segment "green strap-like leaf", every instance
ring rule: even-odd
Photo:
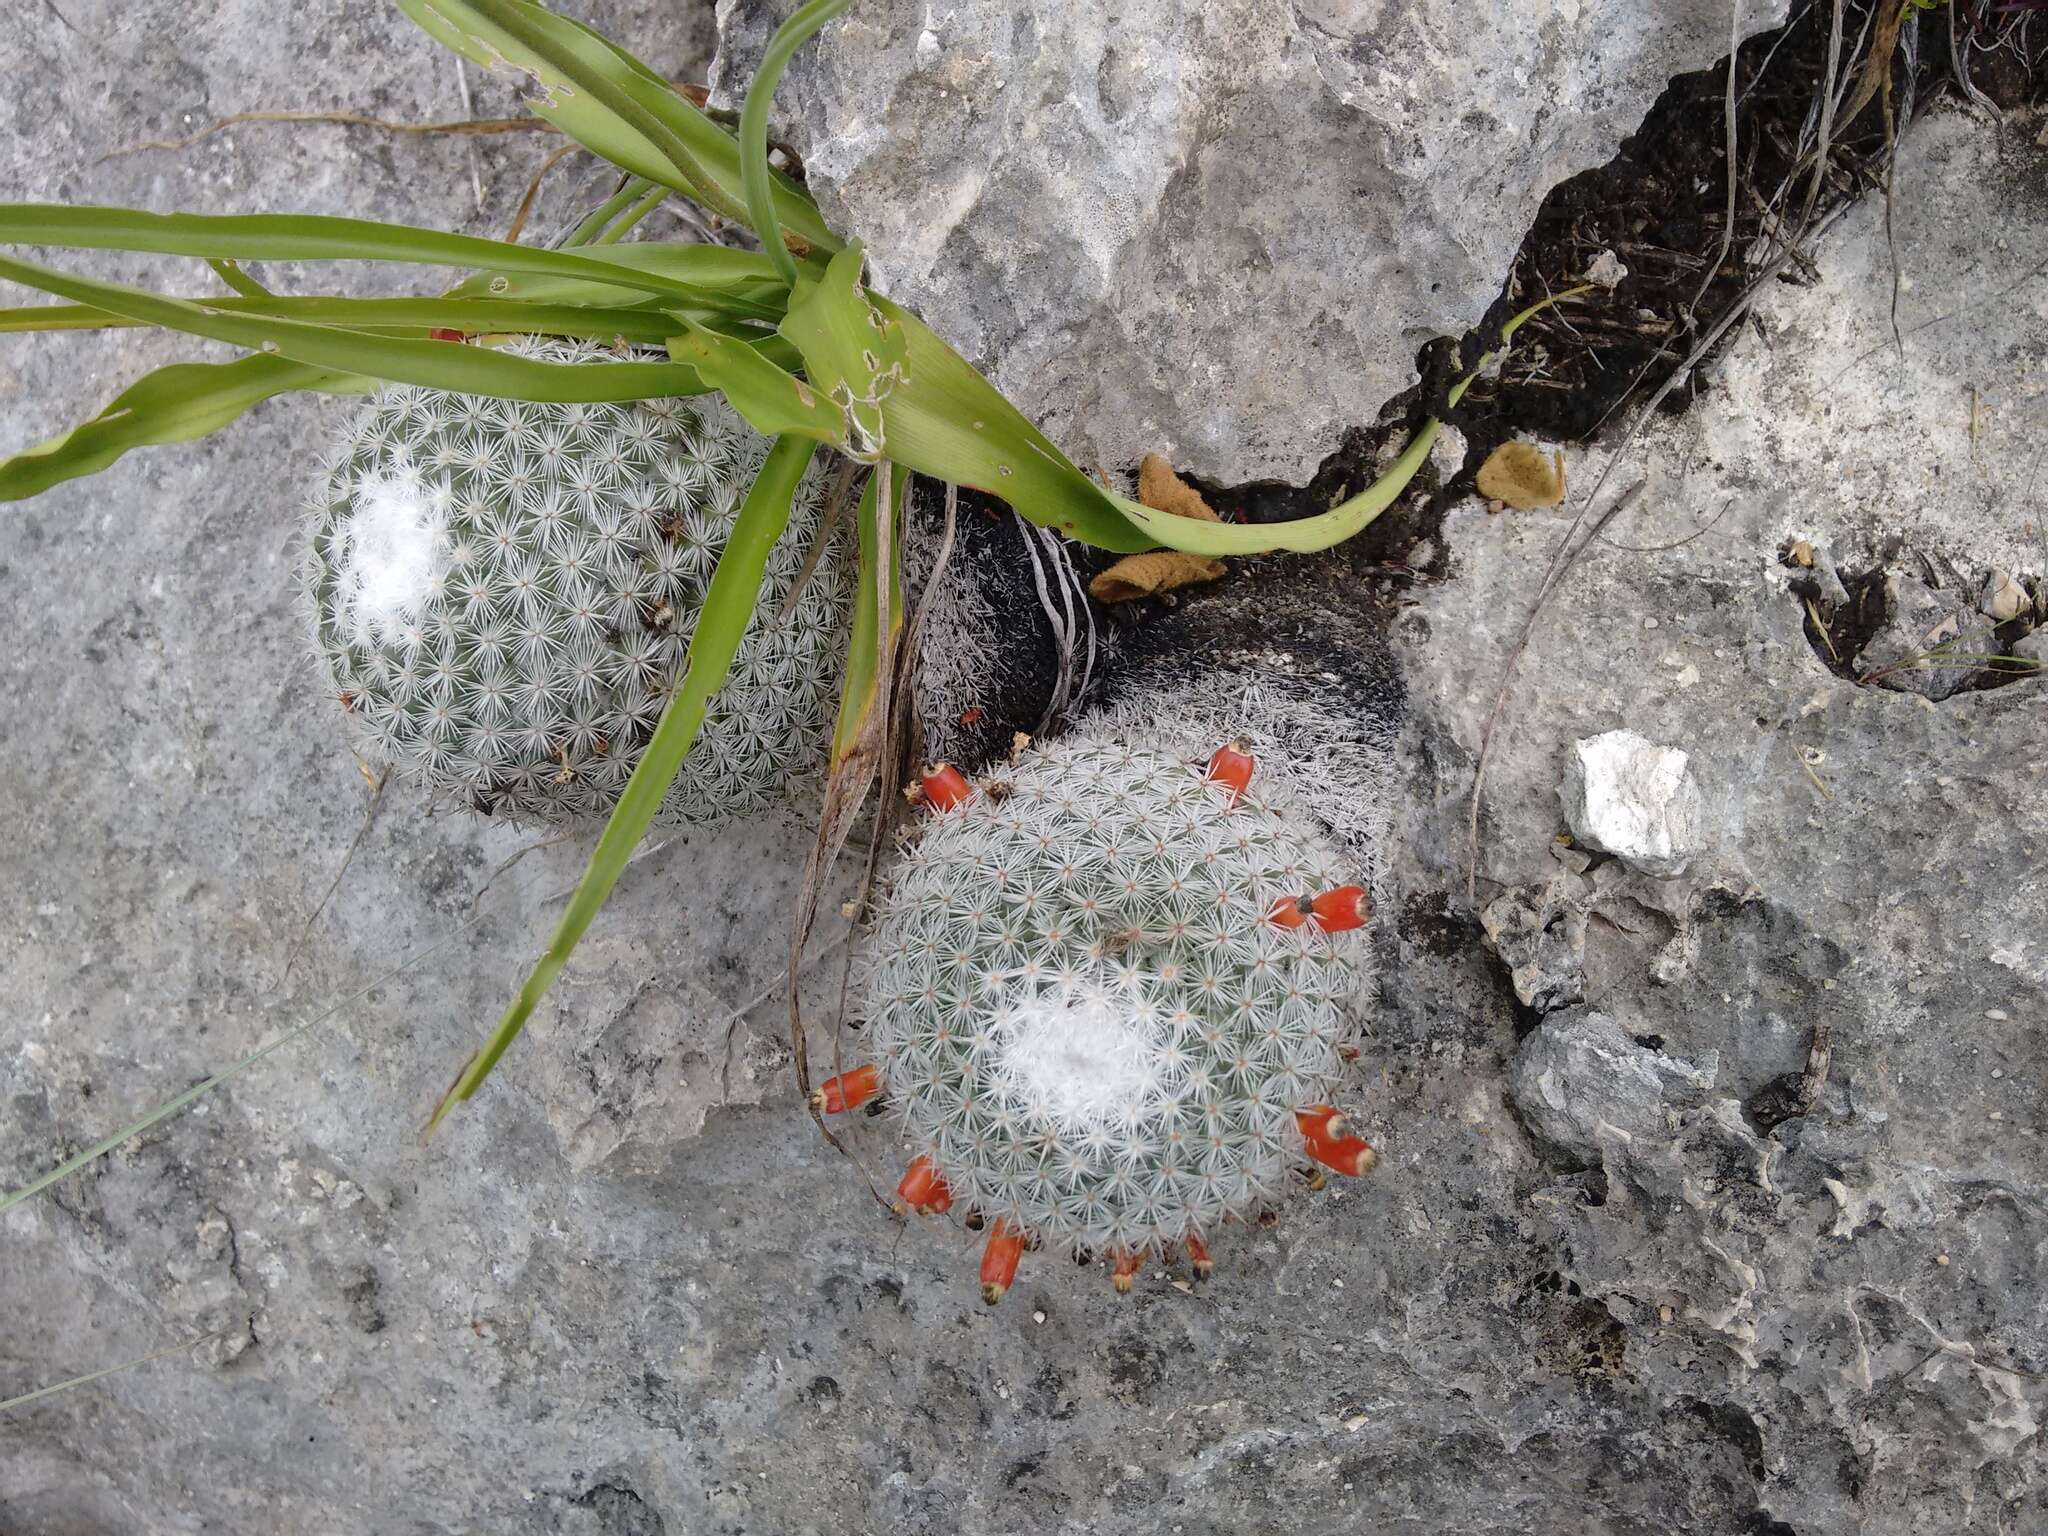
[[[120,394],[99,416],[52,440],[0,462],[0,501],[27,498],[63,481],[96,473],[133,448],[193,440],[218,429],[261,402],[283,392],[308,390],[332,393],[359,393],[371,387],[369,379],[269,356],[251,356],[227,363],[184,363],[157,369]]]
[[[573,249],[598,243],[610,227],[654,185],[643,178],[623,175],[620,186],[607,200],[585,216],[566,238],[559,242],[558,248]]]
[[[987,381],[914,316],[881,298],[862,293],[858,313],[879,315],[884,325],[874,360],[894,370],[892,386],[878,402],[879,422],[866,447],[883,440],[888,459],[920,473],[987,491],[1014,506],[1023,516],[1097,547],[1126,553],[1155,546],[1123,514],[1127,504],[1090,482]],[[696,330],[670,339],[671,356],[696,368],[756,429],[767,433],[798,432],[851,453],[856,451],[843,410],[783,368],[764,367],[761,355]],[[854,301],[844,289],[835,298],[822,291],[809,294],[810,303],[839,305],[851,315]],[[830,266],[825,284],[851,283],[844,253]],[[824,355],[834,348],[800,321],[798,327]]]
[[[559,364],[483,347],[368,333],[280,318],[242,315],[0,257],[0,280],[10,280],[129,319],[320,367],[457,392],[555,403],[623,401],[704,392],[706,387],[692,370],[674,363],[627,361]]]
[[[617,305],[664,302],[666,298],[686,294],[699,303],[710,293],[748,303],[763,317],[779,318],[788,291],[762,253],[701,244],[638,242],[601,248],[608,263],[671,280],[665,299],[653,299],[613,282],[553,274],[518,274],[501,270],[478,272],[450,290],[449,297],[494,297],[585,304]]]
[[[541,92],[529,109],[606,159],[637,176],[687,194],[723,216],[748,224],[738,145],[732,134],[685,100],[654,71],[590,29],[525,0],[399,0],[403,10],[441,44],[487,68],[510,68],[529,75]],[[778,220],[822,260],[842,245],[802,189],[787,177],[776,177],[773,193]]]
[[[678,311],[650,308],[442,298],[357,299],[316,296],[239,299],[207,298],[188,300],[215,312],[295,319],[357,330],[425,333],[435,329],[452,329],[468,334],[539,334],[609,341],[618,338],[644,345],[660,345],[676,328]],[[59,304],[0,309],[0,332],[73,330],[132,326],[140,323],[88,304]],[[701,321],[718,317],[707,308],[689,317]]]
[[[933,479],[971,486],[1003,499],[1028,519],[1095,547],[1117,552],[1139,552],[1161,542],[1133,525],[1131,503],[1102,489],[1081,472],[992,385],[911,313],[876,295],[874,307],[901,327],[906,343],[906,374],[882,406],[890,458]]]
[[[756,608],[769,554],[787,526],[799,481],[815,449],[806,438],[784,437],[776,440],[740,511],[716,567],[692,634],[684,675],[607,824],[591,860],[547,948],[489,1039],[469,1061],[434,1111],[428,1130],[438,1124],[457,1101],[468,1099],[489,1074],[538,1005],[607,898],[661,804],[703,725],[711,700],[724,682]]]
[[[975,486],[1008,502],[1027,518],[1101,548],[1125,552],[1160,545],[1211,556],[1258,554],[1281,550],[1309,552],[1330,548],[1357,534],[1398,498],[1425,462],[1441,424],[1430,417],[1379,481],[1327,513],[1284,523],[1245,525],[1201,522],[1158,512],[1104,490],[1081,473],[1005,399],[915,317],[877,297],[875,306],[901,323],[909,340],[908,377],[883,404],[890,458],[929,476]],[[1529,317],[1585,290],[1576,288],[1547,298],[1511,318],[1501,329],[1503,346]],[[1495,354],[1489,353],[1449,394],[1454,406]]]
[[[811,0],[779,26],[769,43],[744,99],[739,135],[743,196],[748,219],[787,285],[796,285],[796,267],[784,241],[773,173],[768,158],[769,119],[773,95],[783,71],[799,47],[851,4],[853,0]]]
[[[698,297],[695,286],[652,269],[658,262],[643,256],[621,257],[636,247],[594,247],[575,252],[551,250],[376,221],[303,214],[219,215],[163,214],[120,208],[39,204],[0,204],[0,243],[83,249],[112,249],[217,260],[375,260],[571,278],[691,301]]]
[[[1212,556],[1245,555],[1281,550],[1309,552],[1330,548],[1356,535],[1400,496],[1427,458],[1442,423],[1435,417],[1427,418],[1401,454],[1372,486],[1323,514],[1288,522],[1260,525],[1241,525],[1196,522],[1127,503],[1121,504],[1130,520],[1162,543],[1189,552]],[[1521,325],[1539,312],[1588,291],[1583,285],[1551,295],[1515,314],[1501,327],[1500,342],[1503,350]],[[1454,408],[1499,352],[1489,350],[1448,393],[1447,404]]]
[[[844,421],[838,409],[787,368],[780,366],[749,343],[693,323],[684,333],[668,338],[669,356],[694,370],[710,388],[720,391],[749,424],[765,435],[798,434],[823,444],[838,446],[844,437]]]
[[[842,449],[858,461],[872,463],[887,455],[887,400],[905,380],[909,345],[903,329],[873,303],[860,282],[864,258],[857,242],[833,258],[822,280],[799,282],[778,330],[802,355],[809,384],[832,402],[843,418]]]
[[[849,642],[847,666],[832,743],[831,762],[837,768],[869,731],[885,663],[894,656],[894,641],[904,622],[900,604],[890,604],[888,631],[880,625],[881,588],[878,584],[877,567],[883,542],[881,520],[886,516],[892,533],[899,531],[911,477],[898,471],[890,476],[892,505],[884,512],[878,505],[882,474],[870,474],[863,489],[857,516],[860,555],[859,578]],[[900,538],[892,536],[888,541],[891,569],[882,580],[891,592],[898,590],[900,578]]]
[[[241,264],[235,261],[216,259],[206,263],[233,293],[247,297],[270,297],[272,292],[241,268]]]
[[[495,55],[528,69],[546,96],[535,108],[543,116],[596,125],[620,143],[642,143],[665,173],[648,179],[703,200],[717,195],[706,172],[690,149],[667,124],[645,109],[624,87],[639,75],[622,65],[617,50],[595,34],[566,24],[543,8],[521,4],[518,0],[401,0],[416,22],[427,16],[441,25],[434,35],[446,45],[456,34],[480,35]]]

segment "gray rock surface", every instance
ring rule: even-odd
[[[1567,824],[1580,845],[1615,855],[1640,873],[1660,877],[1680,876],[1700,850],[1703,812],[1699,788],[1685,751],[1652,743],[1628,730],[1614,730],[1577,740],[1567,751],[1559,794]]]
[[[1578,570],[1537,632],[1495,764],[1483,831],[1482,895],[1550,879],[1564,743],[1623,721],[1693,748],[1705,781],[1730,789],[1712,856],[1675,883],[1585,873],[1587,1001],[1642,1051],[1717,1067],[1711,1092],[1662,1104],[1665,1130],[1569,1157],[1530,1136],[1511,1100],[1527,1020],[1466,918],[1463,797],[1490,688],[1561,520],[1459,508],[1442,531],[1454,570],[1395,626],[1412,696],[1379,928],[1383,997],[1351,1106],[1384,1160],[1366,1183],[1289,1201],[1275,1229],[1231,1233],[1211,1286],[1186,1292],[1148,1272],[1133,1297],[1034,1255],[1000,1309],[973,1296],[974,1239],[949,1223],[892,1226],[867,1190],[898,1154],[883,1123],[849,1126],[852,1162],[822,1144],[791,1095],[777,988],[802,829],[677,839],[644,856],[491,1086],[423,1148],[417,1125],[543,939],[588,841],[537,849],[508,829],[427,815],[394,786],[374,804],[303,656],[287,558],[296,484],[327,430],[319,406],[273,404],[211,441],[154,451],[0,516],[0,713],[10,754],[0,867],[0,1179],[11,1184],[307,1018],[320,1025],[198,1105],[0,1222],[0,1397],[218,1332],[208,1344],[3,1415],[0,1529],[30,1533],[1069,1533],[1384,1532],[1862,1536],[2048,1525],[2039,1424],[2048,1405],[2041,1030],[2048,1017],[2040,681],[1933,702],[1838,679],[1814,656],[1773,551],[1797,531],[1862,570],[1901,532],[1973,569],[2041,570],[2024,478],[2040,433],[2041,314],[2012,284],[2048,259],[2038,183],[1960,121],[1919,126],[1896,189],[1904,359],[1889,339],[1891,257],[1877,204],[1847,220],[1821,253],[1817,286],[1779,291],[1703,406],[1630,459],[1653,482],[1618,541],[1665,544],[1734,505],[1693,544],[1648,556],[1607,548]],[[479,215],[468,144],[249,126],[185,152],[94,163],[107,150],[241,108],[348,105],[415,120],[460,110],[449,66],[381,6],[50,2],[0,32],[0,193],[204,208],[303,207],[498,230],[546,147],[525,138],[478,144]],[[75,421],[181,345],[130,333],[0,340],[0,441],[24,442]],[[669,71],[688,66],[692,24],[673,7],[579,7]],[[1813,1060],[1822,1025],[1833,1065],[1805,1115],[1755,1112]],[[502,87],[474,81],[479,112],[505,110]],[[1977,442],[1958,378],[1983,390]]]
[[[1147,450],[1225,484],[1271,475],[1302,484],[1342,435],[1412,383],[1418,349],[1437,336],[1463,334],[1496,298],[1543,195],[1560,180],[1609,159],[1674,74],[1705,67],[1728,51],[1731,12],[1723,0],[1598,0],[1568,8],[1474,0],[1149,0],[1127,5],[931,6],[920,0],[866,0],[796,59],[779,100],[828,216],[867,241],[879,286],[917,310],[1086,467],[1127,474]],[[721,0],[720,86],[742,89],[786,4]],[[1782,0],[1744,0],[1744,34],[1783,18]]]
[[[1552,1014],[1520,1044],[1509,1079],[1511,1100],[1533,1133],[1561,1155],[1586,1163],[1599,1163],[1610,1145],[1668,1140],[1677,1128],[1679,1112],[1698,1105],[1714,1084],[1715,1060],[1700,1068],[1632,1040],[1611,1018],[1596,1011],[1574,1009]]]
[[[1822,243],[1816,284],[1776,288],[1712,372],[1710,394],[1680,422],[1658,426],[1614,465],[1609,495],[1647,481],[1643,493],[1574,567],[1532,629],[1497,737],[1476,847],[1479,901],[1553,881],[1557,766],[1574,739],[1621,723],[1688,748],[1710,796],[1712,845],[1654,908],[1635,895],[1585,923],[1584,997],[1642,1051],[1717,1067],[1710,1094],[1660,1110],[1664,1130],[1623,1140],[1554,1128],[1572,1153],[1517,1187],[1534,1246],[1556,1265],[1559,1291],[1609,1325],[1614,1375],[1594,1392],[1632,1426],[1688,1415],[1687,1443],[1733,1449],[1757,1529],[1870,1536],[1935,1528],[2048,1528],[2048,1484],[2039,1427],[2048,1403],[2048,1147],[2044,1147],[2048,818],[2034,766],[2048,756],[2048,700],[2039,677],[1935,700],[1838,676],[1803,627],[1802,573],[1779,563],[1788,541],[1807,540],[1859,575],[1900,559],[1921,570],[2039,576],[2047,558],[2029,485],[2040,440],[2048,202],[2041,152],[1946,113],[1917,125],[1896,170],[1900,348],[1889,326],[1893,271],[1881,203],[1856,208]],[[1439,913],[1466,903],[1469,792],[1483,725],[1551,554],[1583,502],[1555,513],[1491,517],[1476,502],[1452,510],[1443,529],[1452,571],[1394,626],[1413,704],[1402,945],[1418,962],[1443,943]],[[1382,1037],[1445,1051],[1444,1020],[1465,1014],[1468,1060],[1498,1060],[1478,980],[1397,965]],[[1569,1126],[1602,1110],[1591,1056],[1556,1072]],[[1516,1103],[1535,1125],[1527,1076],[1561,1015],[1551,1014],[1519,1049]],[[1572,484],[1590,488],[1607,462],[1604,449],[1571,466]],[[1973,443],[1967,383],[1992,404]],[[1470,1099],[1485,1100],[1491,1066],[1476,1066]]]
[[[1584,1000],[1588,907],[1581,882],[1561,870],[1545,883],[1510,888],[1489,901],[1480,913],[1481,926],[1489,943],[1507,970],[1510,984],[1523,1004],[1543,1014]]]

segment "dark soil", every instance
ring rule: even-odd
[[[1476,388],[1466,408],[1475,426],[1491,415],[1509,429],[1567,441],[1588,440],[1631,399],[1655,389],[1750,280],[1746,254],[1801,211],[1810,181],[1797,148],[1827,75],[1833,5],[1809,0],[1786,26],[1747,41],[1737,54],[1737,208],[1732,238],[1727,237],[1726,65],[1676,79],[1612,162],[1564,182],[1546,199],[1517,262],[1508,294],[1516,307],[1577,284],[1602,251],[1612,251],[1630,273],[1614,290],[1535,317],[1520,333],[1498,379]],[[1971,83],[2002,108],[2048,99],[2048,13],[2035,18],[1994,9],[2002,0],[1951,0]],[[1891,61],[1891,120],[1963,92],[1952,64],[1949,11],[1943,7],[1910,20]],[[1835,122],[1817,212],[1880,189],[1890,157],[1892,130],[1882,92],[1850,120]],[[1860,81],[1865,54],[1856,50],[1873,10],[1899,0],[1854,0],[1844,6],[1839,84]],[[1696,398],[1698,384],[1689,378],[1667,396],[1663,409],[1679,414]],[[1805,281],[1796,263],[1782,281]]]
[[[1876,675],[1861,656],[1888,618],[1884,564],[1858,572],[1841,571],[1838,576],[1850,600],[1845,604],[1828,604],[1816,579],[1795,580],[1791,588],[1805,608],[1803,630],[1819,661],[1838,677],[1867,686],[1876,683]],[[1995,658],[1974,671],[1950,698],[2041,679],[2043,669],[2013,652],[2015,644],[2033,629],[2032,608],[1997,628],[1987,654]],[[1887,560],[1909,562],[1914,556],[1896,539],[1884,553]],[[1781,551],[1781,563],[1799,570],[1793,554]],[[1961,584],[1958,572],[1946,572],[1951,589]],[[1927,575],[1939,583],[1945,574],[1927,565]],[[2024,579],[2031,594],[2037,583]]]

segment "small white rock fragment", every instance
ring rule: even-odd
[[[1448,424],[1441,428],[1429,452],[1429,463],[1437,472],[1441,480],[1448,482],[1461,470],[1468,451],[1467,439],[1459,429]]]
[[[1666,879],[1682,875],[1702,844],[1700,794],[1685,751],[1655,745],[1632,732],[1619,729],[1577,741],[1571,749],[1559,793],[1568,824],[1579,844],[1612,854],[1644,874]]]
[[[1602,249],[1588,265],[1584,274],[1585,281],[1602,288],[1611,290],[1629,275],[1629,270],[1610,249]]]
[[[2005,569],[1993,568],[1979,595],[1978,607],[1981,612],[1998,623],[2003,624],[2017,617],[2031,606],[2031,595]]]

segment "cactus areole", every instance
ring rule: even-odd
[[[312,517],[306,571],[320,656],[362,751],[469,809],[539,823],[606,814],[614,806],[686,665],[688,644],[714,569],[768,446],[719,396],[647,400],[628,405],[549,405],[388,386],[358,413],[332,453]],[[836,542],[806,575],[806,557],[820,533],[823,473],[815,462],[795,496],[789,528],[770,556],[760,600],[731,670],[660,813],[667,822],[704,822],[756,810],[822,762],[850,614],[853,560]],[[524,339],[514,349],[555,362],[588,362],[615,355],[590,345]]]
[[[1241,752],[1225,774],[1162,750],[1076,740],[1040,748],[963,796],[927,796],[927,819],[878,911],[867,960],[865,1011],[874,1060],[821,1086],[817,1107],[842,1112],[884,1095],[915,1152],[898,1204],[931,1215],[957,1204],[988,1223],[983,1295],[993,1302],[1011,1285],[1022,1244],[1104,1257],[1123,1291],[1145,1257],[1186,1249],[1199,1277],[1209,1271],[1209,1241],[1226,1221],[1262,1216],[1304,1172],[1364,1173],[1374,1154],[1333,1108],[1351,1030],[1364,900],[1317,837],[1259,797]],[[1356,894],[1318,905],[1317,894],[1341,889]],[[1276,909],[1303,914],[1292,924],[1272,920]]]

